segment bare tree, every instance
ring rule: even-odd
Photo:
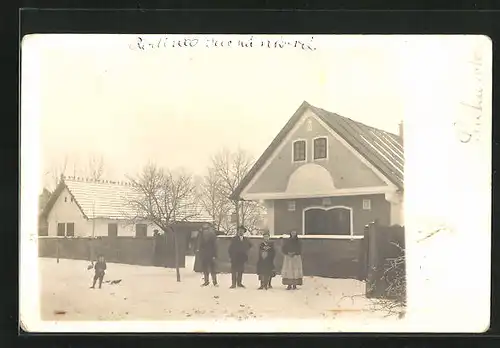
[[[104,161],[102,156],[97,156],[93,155],[89,157],[87,166],[86,175],[90,178],[94,180],[99,180],[102,176],[104,172]]]
[[[135,213],[134,219],[148,220],[156,225],[165,233],[172,232],[173,239],[175,246],[175,264],[177,277],[177,281],[181,282],[179,264],[178,240],[176,233],[175,225],[180,222],[187,221],[197,217],[199,213],[196,209],[195,198],[195,187],[192,175],[182,171],[174,173],[170,171],[160,168],[155,164],[148,164],[136,178],[129,178],[132,184],[135,193],[133,197],[129,197],[128,201]]]
[[[244,225],[250,232],[255,231],[263,216],[264,208],[258,202],[236,200],[232,202],[229,198],[234,191],[249,171],[253,163],[253,158],[249,153],[241,149],[232,152],[227,149],[224,149],[212,157],[205,180],[204,201],[210,204],[205,204],[207,212],[211,215],[218,215],[220,228],[227,234],[235,233],[235,226]],[[232,213],[236,213],[237,218],[236,225],[231,224],[230,217]]]
[[[47,179],[46,184],[47,185],[49,190],[52,191],[56,188],[60,181],[61,177],[61,176],[66,175],[66,174],[68,167],[68,157],[66,154],[63,159],[61,161],[54,165],[52,165],[52,168],[44,173],[44,177]]]
[[[45,207],[50,199],[52,192],[50,191],[46,188],[44,188],[42,192],[39,196],[39,212],[41,213],[45,208]]]
[[[224,193],[221,189],[221,178],[217,176],[215,171],[213,168],[209,168],[206,176],[202,178],[200,185],[199,198],[202,206],[213,222],[214,228],[218,231],[224,230],[227,226],[225,226],[228,217],[228,213],[231,209],[231,203]]]
[[[54,190],[60,182],[61,176],[70,174],[75,177],[80,176],[85,176],[94,180],[98,180],[101,179],[105,171],[105,164],[102,156],[92,155],[88,156],[87,165],[85,166],[80,165],[80,163],[76,161],[76,158],[71,158],[66,154],[61,161],[54,165],[53,165],[51,169],[43,173],[45,184],[50,190]]]
[[[254,201],[240,201],[240,218],[242,222],[248,229],[250,233],[254,234],[259,232],[259,227],[262,225],[266,211],[264,206],[258,202]]]

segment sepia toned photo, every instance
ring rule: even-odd
[[[491,175],[491,41],[480,36],[258,35],[110,35],[48,34],[26,36],[22,43],[22,141],[21,286],[21,321],[26,331],[180,331],[184,332],[355,331],[485,331],[489,324]],[[465,252],[482,266],[473,273],[476,281],[453,290],[449,281],[465,270],[458,267]],[[464,322],[455,322],[459,301]]]

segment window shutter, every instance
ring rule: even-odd
[[[63,223],[58,223],[57,228],[57,236],[65,236],[65,224]]]
[[[111,237],[117,237],[117,233],[118,227],[116,223],[112,223],[108,224],[108,236]]]
[[[147,224],[136,224],[136,237],[143,237],[141,238],[147,237]]]
[[[75,224],[73,223],[67,223],[66,226],[66,236],[71,237],[75,236],[74,235],[74,230]]]

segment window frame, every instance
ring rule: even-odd
[[[67,224],[63,223],[58,222],[57,225],[56,236],[59,237],[65,237],[66,235],[66,225]],[[61,234],[59,233],[61,225],[63,228],[63,233]]]
[[[68,222],[70,223],[66,223],[65,230],[65,236],[68,237],[74,237],[75,235],[75,223],[73,222]],[[72,226],[72,235],[68,234],[69,228],[69,226]]]
[[[326,136],[318,136],[320,137],[315,137],[313,140],[312,148],[313,152],[313,160],[316,161],[327,160],[329,155],[328,142],[328,137]],[[325,142],[325,157],[317,157],[317,147],[316,145],[318,140],[322,140],[323,138]]]
[[[118,237],[118,223],[108,223],[107,236],[110,237],[114,237],[112,238]],[[116,235],[110,235],[110,229],[111,225],[115,225],[116,227]]]
[[[360,234],[359,236],[354,234],[354,228],[353,224],[354,218],[354,211],[352,207],[344,206],[340,205],[330,206],[324,207],[326,206],[315,205],[317,206],[311,206],[307,207],[302,210],[302,235],[307,238],[321,238],[344,239],[360,239],[364,237]],[[305,233],[306,227],[306,212],[310,210],[322,210],[326,212],[335,209],[343,209],[349,211],[350,215],[350,222],[349,226],[350,230],[350,234],[324,234],[320,235],[320,234],[309,235]]]
[[[147,236],[147,229],[148,225],[145,223],[138,223],[136,224],[135,225],[135,237],[138,238],[146,238]],[[145,235],[138,235],[138,227],[140,226],[144,228]]]
[[[297,139],[293,141],[292,146],[292,163],[303,163],[307,161],[307,143],[306,139]],[[304,159],[300,159],[296,160],[295,153],[295,144],[297,143],[303,143],[304,145]]]

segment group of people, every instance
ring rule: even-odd
[[[218,286],[216,267],[217,249],[217,237],[212,227],[208,224],[204,224],[198,236],[196,247],[196,254],[195,269],[197,268],[196,264],[199,263],[204,276],[204,281],[202,286],[209,286],[211,277],[214,286]],[[301,244],[298,238],[296,231],[290,231],[290,238],[284,240],[282,251],[284,255],[282,270],[281,271],[282,283],[287,286],[287,290],[297,289],[297,286],[302,285],[303,277],[301,251]],[[248,254],[252,246],[248,238],[244,236],[247,228],[240,226],[237,231],[237,234],[231,240],[228,251],[231,264],[231,268],[232,282],[230,288],[245,288],[243,281],[243,276],[245,265],[248,261]],[[256,266],[258,278],[260,282],[259,290],[268,289],[272,288],[271,279],[276,276],[274,260],[276,255],[276,249],[273,242],[270,239],[270,234],[266,231],[263,235],[263,241],[260,243],[258,251],[258,260]],[[101,288],[107,266],[103,255],[99,255],[96,263],[88,267],[94,268],[95,272],[91,288],[95,288],[97,281],[99,281],[99,288]]]
[[[202,286],[209,286],[211,277],[214,286],[218,286],[216,269],[217,247],[217,240],[216,235],[212,228],[209,224],[204,224],[198,236],[198,240],[196,249],[195,270],[199,264],[204,276],[204,281]],[[301,244],[298,238],[296,231],[290,231],[290,238],[284,240],[282,251],[284,255],[283,264],[281,271],[282,284],[287,286],[287,290],[295,290],[298,286],[302,285],[303,279],[301,248]],[[252,246],[248,238],[244,236],[247,228],[239,226],[236,235],[231,240],[228,250],[231,266],[231,270],[232,282],[230,288],[245,288],[243,281],[243,276],[245,265],[248,261],[248,254]],[[272,288],[271,279],[276,276],[276,271],[274,262],[276,254],[276,249],[274,244],[270,239],[270,234],[266,231],[263,235],[263,240],[260,244],[258,250],[257,273],[260,283],[259,290],[266,290]]]

